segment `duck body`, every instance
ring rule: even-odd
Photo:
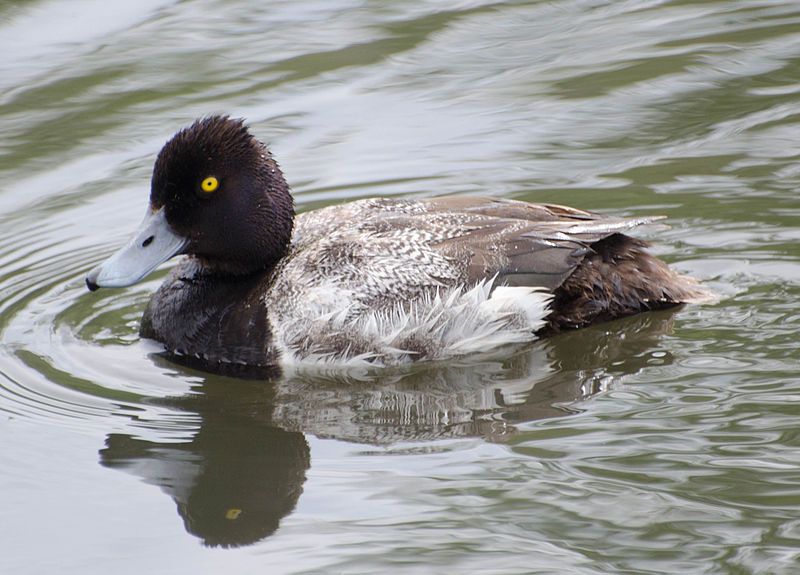
[[[241,121],[211,116],[178,133],[159,154],[154,173],[148,215],[130,244],[87,276],[89,288],[128,286],[172,254],[187,254],[149,301],[140,327],[141,336],[161,341],[169,352],[202,359],[206,363],[269,366],[308,363],[395,365],[423,359],[443,359],[536,339],[541,336],[639,312],[707,299],[710,294],[690,278],[677,274],[645,250],[646,244],[623,233],[658,218],[614,218],[562,206],[469,196],[422,199],[366,199],[325,208],[295,216],[288,188],[266,148],[249,134]]]

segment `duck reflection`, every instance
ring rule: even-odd
[[[158,400],[173,409],[198,415],[201,427],[189,441],[169,443],[153,442],[120,434],[109,435],[100,455],[102,465],[130,472],[159,487],[175,500],[186,529],[209,546],[243,546],[272,535],[298,502],[310,463],[310,450],[304,434],[362,443],[379,444],[463,437],[481,437],[490,441],[503,441],[515,433],[517,424],[577,412],[576,402],[604,390],[614,380],[656,362],[664,366],[673,360],[667,352],[651,353],[659,337],[671,330],[672,312],[646,314],[550,338],[499,360],[476,360],[461,364],[414,366],[406,370],[355,371],[331,373],[300,371],[255,381],[207,373],[191,395]],[[174,367],[170,360],[159,356],[155,360]],[[182,377],[190,368],[181,367]]]

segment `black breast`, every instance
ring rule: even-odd
[[[139,335],[162,342],[169,353],[202,362],[202,368],[214,371],[226,371],[225,367],[244,365],[255,367],[271,367],[277,363],[277,353],[272,344],[272,335],[266,308],[261,295],[268,280],[263,274],[245,277],[223,276],[209,276],[198,272],[199,266],[190,260],[175,268],[152,297],[144,313]]]

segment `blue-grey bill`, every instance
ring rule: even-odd
[[[131,285],[141,280],[162,263],[182,252],[188,242],[186,238],[177,235],[168,225],[163,208],[155,211],[149,210],[133,237],[126,245],[101,264],[90,271],[86,277],[86,283],[89,289],[93,291],[101,287],[122,287]]]

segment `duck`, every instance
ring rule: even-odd
[[[197,358],[207,366],[236,365],[268,368],[301,364],[393,366],[424,360],[441,360],[486,352],[637,313],[708,301],[714,295],[689,276],[679,274],[646,250],[649,244],[626,233],[663,217],[616,217],[564,206],[490,197],[460,196],[362,199],[296,214],[292,195],[280,168],[265,144],[254,137],[244,120],[216,114],[199,119],[170,138],[156,157],[146,215],[128,243],[86,275],[87,289],[127,287],[140,281],[173,256],[184,256],[153,294],[143,312],[139,336],[158,341],[171,356]]]

